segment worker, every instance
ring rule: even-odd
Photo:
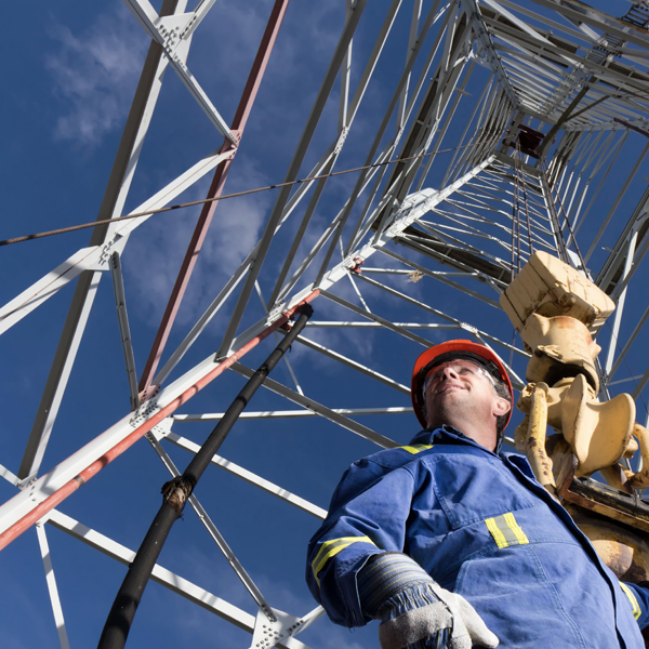
[[[453,340],[428,349],[416,361],[412,379],[413,409],[424,428],[407,446],[380,451],[351,465],[334,492],[327,518],[309,544],[306,576],[310,590],[333,622],[350,627],[362,626],[374,619],[380,620],[379,638],[382,649],[468,649],[473,646],[507,649],[644,649],[641,631],[649,622],[649,582],[639,585],[620,583],[561,505],[536,480],[524,456],[500,451],[505,428],[511,416],[513,389],[501,359],[487,347],[466,340]]]

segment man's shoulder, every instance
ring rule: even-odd
[[[387,468],[395,468],[411,464],[438,454],[455,453],[473,453],[473,448],[461,442],[457,445],[455,437],[449,437],[443,429],[433,431],[423,430],[415,436],[411,442],[405,445],[378,451],[355,462],[351,467],[361,467],[376,465]]]
[[[417,434],[409,444],[389,449],[383,449],[375,453],[360,459],[351,465],[350,470],[368,470],[372,472],[380,472],[419,463],[418,461],[434,461],[435,456],[444,455],[469,455],[496,460],[495,454],[489,453],[457,431],[441,427],[434,430],[425,429]],[[516,465],[527,463],[525,456],[515,453],[501,453],[500,455],[509,459]]]
[[[383,449],[373,454],[359,460],[352,465],[360,467],[372,464],[378,465],[387,468],[396,468],[407,464],[420,457],[435,446],[433,443],[412,443],[407,445],[396,447],[389,449]]]

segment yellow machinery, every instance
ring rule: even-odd
[[[523,340],[526,350],[531,354],[526,373],[527,383],[516,405],[526,416],[515,432],[515,448],[527,455],[537,478],[548,491],[557,497],[591,541],[602,558],[620,579],[636,583],[649,579],[649,544],[645,539],[649,526],[649,504],[639,498],[637,490],[649,487],[649,431],[635,422],[635,402],[629,394],[621,394],[609,400],[599,401],[600,383],[596,360],[601,348],[592,340],[616,306],[611,299],[581,273],[547,253],[536,252],[501,296],[501,304]],[[626,461],[639,450],[638,472],[633,472]],[[608,485],[590,477],[598,472]],[[548,425],[556,432],[548,435]]]

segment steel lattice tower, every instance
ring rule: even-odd
[[[178,203],[180,196],[211,175],[208,200],[225,195],[252,109],[290,1],[276,0],[248,80],[230,126],[191,72],[190,43],[200,38],[203,18],[220,7],[214,0],[202,0],[191,10],[185,0],[164,0],[159,14],[147,0],[124,0],[152,41],[97,219],[102,222],[122,216],[156,105],[162,101],[163,72],[170,67],[225,141],[129,213],[146,215],[95,226],[88,244],[0,309],[0,334],[39,313],[38,307],[71,284],[72,299],[31,431],[13,431],[25,439],[20,466],[0,466],[0,475],[18,489],[0,509],[0,542],[3,548],[35,524],[61,647],[70,647],[65,626],[76,625],[75,612],[61,605],[47,544],[52,527],[124,564],[134,552],[112,538],[110,527],[92,529],[84,523],[83,508],[94,509],[89,480],[102,471],[99,489],[127,493],[121,454],[151,445],[141,469],[152,498],[159,488],[159,459],[170,475],[193,453],[221,413],[250,369],[273,345],[289,312],[308,299],[317,311],[288,364],[265,383],[265,399],[245,412],[241,425],[253,422],[285,448],[269,474],[285,477],[291,487],[254,469],[264,448],[250,446],[250,464],[215,455],[213,473],[228,476],[228,489],[242,489],[241,500],[260,498],[276,511],[276,527],[259,529],[252,539],[268,562],[303,545],[326,511],[307,496],[332,485],[316,485],[325,450],[335,448],[343,465],[381,448],[403,445],[414,432],[407,373],[419,349],[448,337],[470,337],[495,349],[507,364],[518,390],[527,355],[498,304],[498,297],[533,251],[547,251],[588,274],[618,303],[609,328],[600,335],[603,389],[608,395],[627,388],[619,378],[629,368],[640,420],[645,417],[643,391],[649,379],[649,353],[642,343],[649,309],[640,303],[648,273],[641,263],[649,247],[649,189],[642,189],[642,168],[649,145],[649,4],[633,4],[623,17],[613,17],[576,0],[400,0],[372,5],[365,0],[340,2],[345,17],[308,115],[295,127],[301,131],[281,187],[274,190],[259,239],[227,281],[210,286],[211,304],[188,331],[171,330],[211,224],[218,234],[219,202],[202,203],[199,218],[146,363],[138,376],[126,305],[128,290],[120,262],[136,229],[146,230],[158,217],[150,212]],[[237,549],[237,535],[218,531],[238,524],[219,515],[220,500],[232,495],[198,489],[186,511],[187,529],[176,529],[152,578],[179,596],[255,636],[254,642],[296,649],[308,646],[295,637],[309,625],[314,647],[325,623],[320,608],[271,613],[283,606],[266,595]],[[69,411],[57,422],[63,404],[93,396],[65,392],[77,355],[93,353],[79,344],[92,325],[90,314],[98,292],[112,291],[103,274],[111,274],[124,357],[113,358],[116,367],[126,365],[122,418],[105,430],[86,431],[86,443],[56,466],[47,463],[46,449],[76,423]],[[232,603],[222,583],[209,590],[183,577],[181,547],[202,526],[250,595],[257,617]],[[118,506],[144,512],[138,489]],[[289,557],[296,577],[303,570],[303,554]],[[78,520],[67,514],[67,496],[77,501]],[[342,179],[329,174],[360,166]],[[153,625],[153,611],[140,612]],[[170,555],[174,571],[162,566]]]

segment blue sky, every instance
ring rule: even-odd
[[[5,71],[2,238],[95,220],[148,45],[146,35],[121,2],[97,4],[67,1],[45,8],[33,2],[7,9],[8,43],[11,60]],[[225,191],[232,192],[282,181],[343,23],[344,2],[318,3],[292,0]],[[298,615],[315,607],[302,578],[305,545],[318,521],[219,469],[208,471],[196,494],[272,606]],[[220,451],[225,457],[325,509],[339,476],[350,462],[377,449],[372,444],[319,418],[240,422]],[[129,412],[129,400],[110,277],[104,277],[42,468],[48,470]],[[70,285],[2,337],[0,464],[17,471],[72,294]],[[160,502],[159,487],[169,476],[144,439],[60,506],[60,510],[134,550],[139,544]],[[199,211],[195,208],[154,218],[133,234],[122,259],[137,369],[141,372]],[[220,0],[197,32],[187,64],[227,121],[231,120],[272,4],[269,0]],[[126,206],[131,210],[223,141],[169,69]],[[170,339],[167,353],[175,348],[261,234],[276,195],[270,192],[221,203]],[[72,648],[95,644],[124,573],[123,566],[48,526],[50,547]],[[0,554],[0,624],[4,648],[58,647],[35,531],[30,530]],[[131,646],[197,646],[248,647],[250,636],[152,582],[148,587],[129,640]],[[254,615],[254,604],[190,510],[175,526],[159,563]],[[409,398],[296,345],[289,355],[305,393],[330,408],[409,406]],[[361,165],[405,58],[411,4],[406,2],[336,169]],[[0,304],[4,304],[89,242],[88,231],[3,247],[0,257]],[[368,364],[405,384],[420,346],[382,331],[311,329],[309,337]],[[501,312],[468,300],[433,279],[410,285],[400,278],[386,282],[459,318],[511,340],[511,326]],[[376,645],[375,628],[349,632],[321,620],[299,638],[313,647],[358,649]],[[310,247],[343,204],[357,178],[351,174],[331,181],[304,244]],[[196,397],[181,412],[223,412],[244,381],[231,371]],[[353,84],[357,83],[389,2],[368,7],[354,42]],[[358,421],[404,444],[418,431],[412,415],[366,416]],[[301,171],[305,175],[336,135],[338,83]],[[214,321],[172,376],[178,376],[217,349],[230,307]],[[426,322],[415,307],[394,306],[376,289],[359,284],[371,308],[395,321]],[[267,297],[298,221],[290,220],[269,257],[260,284]],[[621,205],[604,244],[611,246],[645,187],[642,170]],[[623,333],[628,334],[647,302],[647,283],[638,282],[630,295]],[[615,197],[612,192],[601,197],[583,236],[586,245]],[[640,135],[631,138],[629,158],[611,173],[611,187],[622,186],[632,155],[646,144]],[[212,428],[209,423],[175,424],[174,431],[200,444]],[[263,389],[256,397],[252,410],[297,408]],[[317,320],[349,319],[348,313],[321,298],[314,303]],[[210,182],[207,177],[181,197],[184,201],[202,199]],[[269,340],[244,361],[253,368],[272,350]],[[488,75],[477,69],[467,89],[476,98]],[[167,450],[181,470],[189,462],[189,454],[167,444]],[[642,373],[647,359],[638,353],[629,359],[629,372]],[[591,3],[620,16],[629,2]],[[432,186],[441,180],[447,164],[441,156],[430,176]],[[349,282],[340,282],[335,291],[350,301],[358,302]],[[242,325],[253,324],[263,313],[253,300]],[[291,378],[283,364],[272,378],[292,387]],[[0,496],[3,502],[16,493],[12,484],[1,481]],[[462,133],[455,122],[444,143],[452,146]],[[470,98],[460,103],[458,123],[472,111]],[[445,339],[445,333],[424,332],[433,343]],[[594,269],[606,258],[605,250],[593,256]]]

